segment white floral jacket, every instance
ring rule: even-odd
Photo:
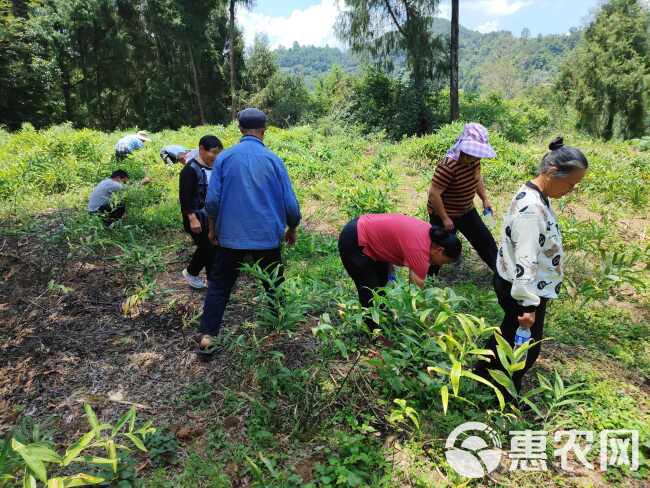
[[[563,278],[563,255],[562,238],[556,218],[549,201],[533,183],[529,182],[520,188],[515,196],[505,217],[497,261],[497,272],[504,279],[512,283],[511,295],[525,311],[533,311],[540,303],[540,297],[552,299],[557,297],[560,291]]]

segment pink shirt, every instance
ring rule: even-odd
[[[396,266],[406,266],[420,278],[425,280],[430,264],[430,254],[431,240],[429,234],[431,225],[416,218],[397,214],[368,214],[359,217],[357,229],[359,245],[363,250],[364,254],[375,261],[391,263]]]

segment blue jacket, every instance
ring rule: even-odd
[[[253,136],[243,136],[238,144],[221,152],[215,161],[208,188],[205,207],[208,215],[216,220],[217,238],[221,247],[252,250],[273,249],[280,247],[286,227],[296,228],[301,220],[299,205],[285,166],[282,160],[265,146],[261,140]]]

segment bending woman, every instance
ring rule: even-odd
[[[542,159],[537,177],[523,185],[517,192],[505,217],[497,261],[497,272],[494,278],[494,286],[498,300],[505,313],[501,327],[501,335],[513,346],[516,329],[520,326],[531,330],[531,340],[538,341],[542,339],[547,300],[556,298],[560,292],[563,278],[563,253],[562,238],[556,217],[551,207],[550,199],[559,198],[571,192],[584,176],[589,162],[580,150],[564,146],[562,137],[557,137],[549,146],[550,151]],[[513,379],[516,389],[520,391],[523,375],[535,363],[541,348],[538,343],[528,351],[525,368],[515,373]],[[483,362],[477,369],[482,376],[489,378],[487,368],[501,368],[496,353],[496,341],[493,336],[488,346],[495,354],[490,363]]]
[[[386,286],[392,266],[407,266],[410,271],[410,280],[422,288],[430,266],[439,266],[456,261],[461,253],[461,244],[456,235],[412,217],[396,214],[368,214],[351,220],[343,229],[340,235],[338,244],[340,256],[346,270],[355,283],[361,304],[365,309],[370,306],[374,290]]]

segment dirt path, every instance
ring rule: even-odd
[[[177,408],[179,394],[191,383],[199,381],[224,381],[228,364],[221,360],[206,364],[196,361],[192,339],[193,329],[192,321],[202,307],[202,293],[189,290],[179,278],[182,265],[159,277],[154,296],[144,303],[137,317],[124,317],[121,308],[126,283],[118,269],[105,262],[68,262],[64,252],[58,255],[42,255],[43,248],[34,239],[18,241],[6,238],[0,240],[4,245],[0,263],[0,275],[3,279],[0,298],[0,434],[5,433],[20,415],[29,414],[38,421],[54,415],[58,424],[56,430],[68,438],[85,428],[82,412],[83,402],[90,402],[106,420],[113,419],[134,403],[147,415],[155,415],[157,425],[188,420],[185,412]],[[228,323],[237,323],[244,316],[251,316],[244,301],[236,292],[226,316]]]

